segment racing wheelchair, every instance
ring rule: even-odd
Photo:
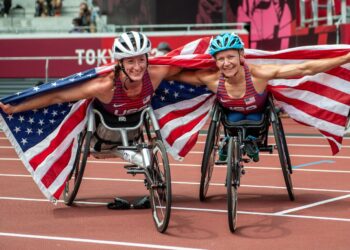
[[[169,163],[166,150],[162,140],[158,123],[152,108],[149,106],[135,114],[117,117],[105,112],[98,103],[94,103],[88,112],[88,120],[85,128],[78,137],[78,148],[73,168],[67,179],[63,194],[66,205],[71,206],[76,198],[82,180],[88,157],[91,154],[98,158],[119,157],[132,164],[125,166],[127,173],[134,175],[139,174],[143,174],[145,178],[144,182],[146,187],[149,191],[152,214],[157,230],[162,233],[166,231],[170,219],[172,198],[171,181],[171,177]],[[97,136],[95,130],[98,125],[102,125],[107,131],[111,131],[119,134],[121,141],[117,144],[110,142],[110,148],[106,149],[101,149],[101,140],[108,144],[108,142],[98,138],[96,143],[91,143],[93,136]],[[138,135],[132,140],[128,137],[128,133],[136,133]],[[142,132],[146,131],[146,136]]]
[[[260,121],[251,121],[245,120],[237,122],[231,122],[227,120],[226,110],[217,102],[211,112],[211,121],[209,127],[205,145],[201,168],[201,175],[199,195],[200,200],[204,201],[206,198],[215,163],[216,165],[227,165],[226,184],[227,192],[228,222],[231,233],[236,230],[237,218],[238,188],[240,185],[241,177],[245,172],[244,167],[244,163],[248,163],[251,159],[246,157],[251,143],[255,144],[256,152],[267,152],[272,153],[274,149],[277,149],[287,191],[290,201],[295,200],[291,176],[292,172],[292,167],[284,132],[281,120],[279,116],[279,110],[274,106],[273,98],[270,94],[267,101],[265,110]],[[226,160],[221,160],[218,155],[219,148],[222,147],[222,140],[220,130],[221,125],[223,127],[224,135],[228,140],[227,145],[227,156]],[[268,134],[270,125],[272,127],[276,145],[270,145],[268,142]],[[249,137],[252,133],[256,139],[253,143]],[[256,155],[253,161],[259,161]]]

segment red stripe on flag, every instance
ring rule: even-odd
[[[66,150],[50,168],[40,181],[44,184],[44,186],[47,188],[55,181],[58,176],[62,171],[68,164],[71,158],[73,143],[74,145],[74,141],[73,139],[69,146]]]
[[[186,133],[192,130],[196,125],[200,123],[200,121],[206,117],[207,113],[205,113],[200,116],[194,119],[190,122],[182,126],[177,127],[170,132],[166,139],[170,146],[171,144],[171,147],[176,140],[177,139]]]
[[[348,105],[349,105],[350,101],[350,95],[346,93],[326,85],[324,85],[314,81],[306,81],[296,86],[292,87],[293,89],[302,90],[306,90],[328,98],[343,104]],[[275,86],[272,89],[278,89],[291,88],[291,87],[282,83],[281,85]],[[267,87],[269,88],[270,91],[271,87]],[[336,81],[336,79],[333,80]]]
[[[249,59],[284,59],[289,60],[298,59],[302,60],[326,58],[331,58],[347,54],[350,50],[348,49],[334,49],[314,50],[310,49],[308,50],[301,50],[284,52],[280,52],[269,54],[257,54],[259,55],[250,54],[247,50],[246,54],[246,58]]]
[[[334,76],[341,78],[346,81],[350,82],[350,70],[347,69],[342,67],[337,67],[333,69],[326,72],[327,73]]]
[[[57,200],[59,200],[60,196],[61,195],[63,191],[65,186],[65,181],[57,190],[53,195],[53,197]]]
[[[193,54],[204,54],[206,51],[208,49],[211,38],[210,37],[206,37],[201,39],[200,40]]]
[[[178,58],[166,57],[167,56],[151,58],[149,59],[149,63],[153,65],[169,65],[182,67],[189,68],[203,69],[216,67],[215,61],[210,57],[212,56],[205,54],[207,55],[199,55],[191,59]]]
[[[180,109],[174,110],[170,112],[166,115],[164,116],[160,119],[158,121],[160,128],[161,128],[170,121],[171,121],[177,118],[186,116],[186,115],[191,113],[202,106],[207,100],[211,98],[212,95],[211,95],[201,102],[190,108],[184,109]]]
[[[65,122],[54,139],[52,140],[47,148],[32,158],[29,162],[33,169],[34,170],[44,161],[46,157],[52,153],[64,140],[79,123],[85,118],[86,114],[87,104],[88,106],[89,102],[84,102],[75,112],[70,115],[70,116]]]
[[[340,149],[337,144],[333,141],[327,138],[328,141],[331,147],[331,148],[333,155],[337,154],[340,150]],[[320,131],[322,134],[328,137],[332,137],[334,139],[340,144],[342,144],[342,142],[343,138],[329,133],[325,131]]]
[[[310,115],[319,119],[324,120],[337,125],[341,126],[345,126],[346,122],[346,117],[343,116],[333,112],[323,109],[319,108],[319,107],[300,100],[290,98],[283,95],[276,91],[273,91],[273,95],[276,96],[276,99],[285,102],[306,113]]]
[[[197,141],[199,132],[198,132],[194,134],[189,138],[189,139],[185,145],[180,151],[178,154],[180,157],[185,157],[187,154],[193,147],[196,143]]]

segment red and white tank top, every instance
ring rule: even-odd
[[[217,92],[217,98],[220,104],[224,107],[233,111],[240,112],[244,114],[248,114],[252,113],[259,112],[263,109],[267,96],[267,90],[260,94],[255,90],[248,67],[245,63],[244,68],[246,84],[246,90],[245,95],[241,98],[232,98],[229,96],[225,87],[225,78],[222,74],[220,77]]]
[[[114,96],[110,103],[107,104],[101,103],[106,111],[117,116],[123,116],[135,113],[142,110],[147,107],[150,102],[154,92],[153,86],[149,76],[148,72],[146,71],[142,79],[143,84],[141,92],[139,98],[132,98],[128,97],[126,93],[123,89],[122,84],[120,78],[116,79],[115,84]]]

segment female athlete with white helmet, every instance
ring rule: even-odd
[[[100,102],[107,111],[115,115],[125,115],[137,112],[148,104],[153,93],[163,79],[173,75],[181,70],[177,67],[162,65],[148,65],[148,53],[151,48],[151,42],[144,34],[132,31],[121,34],[114,42],[113,47],[113,53],[117,63],[114,71],[78,85],[47,93],[40,96],[36,96],[15,106],[8,104],[5,105],[0,102],[0,107],[5,113],[10,114],[45,107],[53,104],[94,98]]]
[[[124,119],[117,119],[128,122],[128,117],[142,110],[148,106],[155,90],[163,79],[179,72],[181,68],[170,66],[152,65],[148,65],[148,53],[151,48],[151,42],[144,34],[132,31],[124,33],[114,41],[113,48],[114,57],[117,61],[114,71],[72,87],[65,88],[34,97],[17,105],[13,105],[0,103],[0,107],[5,113],[9,114],[31,110],[46,107],[53,104],[76,101],[83,99],[94,99],[94,106],[110,115],[120,116]],[[112,131],[107,131],[101,125],[96,128],[95,136],[92,140],[94,149],[98,151],[112,143],[120,141],[120,134]],[[107,207],[115,209],[124,209],[130,207],[127,201],[116,197],[115,203],[110,203]],[[148,208],[150,204],[145,196],[133,203],[135,208]],[[139,134],[138,130],[127,133],[130,140],[134,140]]]

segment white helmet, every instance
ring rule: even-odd
[[[119,60],[125,58],[141,55],[148,53],[151,49],[151,43],[147,36],[143,34],[138,32],[130,31],[131,32],[126,32],[121,34],[119,37],[114,40],[113,49],[114,54],[114,58]]]

